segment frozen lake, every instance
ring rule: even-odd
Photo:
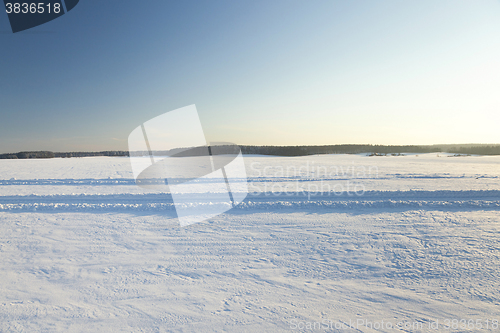
[[[393,331],[416,332],[458,331],[498,331],[500,291],[500,156],[451,156],[446,153],[401,156],[324,155],[297,157],[245,156],[250,193],[242,204],[210,220],[183,228],[179,227],[169,194],[143,190],[135,185],[128,158],[113,157],[31,160],[0,160],[0,332],[96,332],[208,332],[215,331],[250,332],[309,331],[358,332]]]

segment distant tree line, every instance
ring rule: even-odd
[[[381,154],[402,153],[422,153],[441,152],[440,148],[435,146],[394,146],[372,145],[357,145],[351,144],[349,145],[336,145],[314,146],[241,146],[242,152],[246,154],[276,155],[281,156],[300,156],[318,154],[348,154],[371,153]]]
[[[464,154],[468,154],[489,155],[500,155],[500,145],[493,145],[489,146],[484,146],[476,147],[478,146],[466,147],[458,147],[453,149],[449,149],[448,153],[449,152],[451,153]]]
[[[389,154],[416,153],[429,153],[444,152],[459,154],[496,155],[500,155],[500,145],[422,145],[418,146],[414,145],[403,145],[399,146],[381,145],[360,145],[351,144],[347,145],[302,146],[239,146],[243,154],[271,155],[280,156],[301,156],[319,154],[355,154],[366,153],[375,156]],[[63,158],[80,157],[103,156],[130,156],[128,151],[75,152],[60,152],[39,151],[35,152],[22,152],[11,154],[0,154],[0,159],[22,159],[45,158]],[[188,150],[183,149],[161,152],[154,152],[153,155],[191,156],[203,155],[206,148],[195,147]],[[235,146],[217,146],[211,148],[211,154],[237,153]],[[134,156],[148,156],[149,152],[135,152]]]
[[[63,158],[80,157],[85,157],[104,156],[116,157],[119,156],[129,156],[129,152],[127,151],[102,151],[100,152],[58,152],[54,153],[55,157]]]
[[[500,155],[500,145],[408,145],[359,145],[352,144],[348,145],[336,145],[314,146],[240,146],[243,153],[248,154],[273,155],[280,156],[300,156],[318,154],[357,154],[364,153],[378,155],[412,153],[432,153],[443,152],[465,154],[490,155]]]
[[[25,159],[48,158],[62,158],[79,157],[102,156],[129,156],[128,151],[113,151],[91,152],[61,152],[39,151],[34,152],[22,152],[11,154],[0,154],[0,159]]]
[[[21,152],[13,154],[4,154],[0,155],[1,160],[2,159],[23,159],[44,158],[52,158],[56,157],[54,152],[47,151],[35,151],[31,152]]]

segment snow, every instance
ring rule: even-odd
[[[447,157],[444,153],[400,156],[326,155],[297,157],[245,156],[250,193],[243,203],[219,216],[184,228],[179,227],[170,195],[142,189],[135,186],[128,158],[102,157],[40,160],[0,160],[0,332],[209,332],[218,331],[251,332],[322,331],[345,332],[404,331],[408,332],[469,331],[491,331],[494,320],[500,320],[499,232],[500,220],[500,156]],[[446,320],[480,320],[484,328],[445,329]],[[420,328],[372,328],[379,322],[424,325]],[[438,330],[428,327],[437,320],[440,326]],[[193,202],[193,208],[204,203],[200,192],[200,203]]]

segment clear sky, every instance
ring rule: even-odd
[[[78,6],[60,18],[24,32],[12,34],[6,13],[0,13],[0,153],[28,150],[76,151],[85,150],[126,150],[128,134],[140,124],[162,113],[195,103],[208,140],[260,145],[315,145],[355,143],[391,144],[478,143],[500,143],[500,0],[456,1],[290,1],[256,1],[80,0]]]

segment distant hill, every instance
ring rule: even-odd
[[[244,154],[274,155],[277,156],[302,156],[318,154],[356,154],[363,153],[376,155],[414,153],[436,153],[438,152],[460,154],[495,155],[500,155],[500,144],[493,145],[489,144],[463,144],[423,145],[372,145],[345,144],[341,145],[307,146],[240,146],[241,150]],[[22,152],[10,154],[0,154],[0,159],[22,159],[45,158],[57,158],[85,157],[98,156],[130,156],[128,151],[75,152],[61,152],[39,151],[32,151],[30,152]],[[170,152],[159,152],[166,155]],[[148,155],[145,151],[142,155]],[[227,147],[233,149],[229,146]]]

